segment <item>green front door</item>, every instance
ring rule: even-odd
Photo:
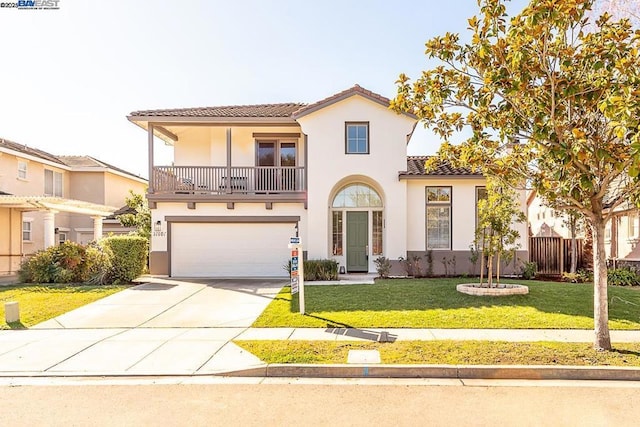
[[[347,230],[347,272],[368,272],[368,259],[367,255],[368,243],[368,212],[347,212],[346,228]]]

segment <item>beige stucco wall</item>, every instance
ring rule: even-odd
[[[406,169],[406,153],[407,135],[411,133],[415,121],[404,115],[398,115],[381,105],[357,95],[348,98],[298,119],[303,132],[308,136],[308,221],[313,234],[309,236],[307,248],[311,258],[335,258],[342,266],[346,263],[344,257],[332,257],[330,250],[330,206],[336,193],[347,184],[361,182],[370,185],[380,193],[384,203],[383,255],[393,260],[406,255],[406,219],[407,205],[406,182],[398,180],[398,172]],[[369,154],[345,154],[345,122],[369,122]],[[375,272],[374,257],[369,255],[369,271]]]
[[[125,201],[131,189],[134,193],[145,195],[147,184],[132,178],[125,177],[108,171],[83,172],[79,171],[71,171],[71,198],[119,208],[125,205]],[[68,226],[71,231],[69,239],[85,244],[93,239],[93,228],[94,222],[92,218],[86,215],[74,214],[69,214]],[[120,232],[116,227],[103,227],[103,234],[106,235],[110,232]]]
[[[0,153],[0,190],[15,195],[44,195],[44,170],[49,169],[63,174],[63,196],[66,197],[69,191],[69,180],[68,171],[61,168],[41,163],[37,161],[28,159],[7,153]],[[24,179],[18,177],[18,161],[25,161],[27,164],[27,177]]]
[[[178,135],[179,139],[174,146],[174,166],[225,166],[227,159],[227,143],[226,131],[229,126],[200,126],[198,127],[176,127],[171,129]],[[232,152],[232,166],[256,166],[256,138],[253,137],[253,133],[301,133],[300,128],[296,126],[236,126],[231,128]],[[300,166],[304,165],[302,134],[300,138],[263,138],[267,139],[277,139],[296,142],[298,146],[298,155],[297,164]]]
[[[474,239],[476,224],[476,188],[486,185],[484,178],[470,179],[442,178],[444,179],[414,179],[408,180],[407,189],[408,208],[407,221],[407,251],[426,251],[426,218],[425,187],[430,186],[452,187],[452,224],[451,228],[452,236],[452,251],[464,251],[468,250]],[[514,224],[514,228],[519,232],[520,238],[518,242],[521,250],[528,251],[528,244],[527,223]],[[524,192],[518,192],[520,205],[524,212],[526,205]]]
[[[632,260],[640,260],[640,219],[638,215],[638,210],[634,210],[617,212],[615,216],[606,223],[607,237],[605,240],[605,250],[608,258],[612,258]],[[612,252],[612,245],[616,246],[616,250]],[[630,228],[632,222],[634,226]]]
[[[158,232],[152,231],[151,251],[167,252],[166,223],[165,218],[168,216],[298,216],[301,218],[299,228],[299,234],[303,242],[308,240],[307,212],[302,203],[274,203],[272,210],[267,210],[264,203],[236,203],[233,209],[227,209],[226,203],[200,203],[196,204],[196,209],[188,209],[186,203],[158,203],[157,208],[152,210],[152,225],[161,220],[162,231]],[[292,226],[292,236],[296,234]],[[286,246],[289,242],[282,242]]]
[[[3,236],[0,239],[0,275],[15,273],[19,268],[22,257],[22,227],[21,212],[15,209],[5,208],[0,207],[0,236]]]

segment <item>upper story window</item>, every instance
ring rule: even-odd
[[[62,173],[51,170],[45,169],[44,172],[44,195],[50,196],[63,197],[63,178]]]
[[[18,165],[18,175],[17,175],[19,179],[27,179],[27,162],[18,160]]]
[[[426,187],[426,249],[451,249],[451,244],[452,227],[451,220],[451,187]]]
[[[369,154],[369,122],[347,122],[345,125],[345,150],[346,154]]]

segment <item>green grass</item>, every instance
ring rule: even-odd
[[[289,288],[285,287],[255,322],[253,327],[317,327],[442,328],[583,329],[593,329],[593,285],[535,281],[505,281],[505,283],[523,283],[529,286],[529,294],[498,297],[480,297],[463,294],[454,290],[457,284],[463,283],[465,279],[378,280],[374,285],[326,286],[305,286],[307,315],[298,314],[298,296],[291,297]],[[609,287],[609,325],[611,329],[640,329],[640,288]]]
[[[379,350],[382,363],[389,364],[475,365],[565,365],[588,366],[640,366],[640,343],[626,344],[618,344],[612,352],[601,352],[594,350],[592,344],[585,343],[535,342],[468,341],[398,341],[394,343],[374,343],[322,341],[245,341],[239,340],[234,342],[267,363],[306,363],[315,364],[346,363],[349,350]]]
[[[34,285],[10,286],[0,286],[0,329],[17,329],[26,328],[50,319],[59,315],[127,288],[129,286],[94,286],[44,285],[32,284]],[[4,302],[18,301],[20,310],[20,322],[8,324],[5,321],[5,313]]]

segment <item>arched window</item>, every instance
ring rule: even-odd
[[[358,215],[365,223],[368,230],[365,241],[360,242],[364,260],[369,255],[383,255],[383,202],[378,192],[368,185],[361,183],[354,183],[344,187],[337,193],[332,202],[331,209],[331,224],[332,228],[331,253],[335,256],[343,256],[350,237],[347,237],[346,229],[350,226],[350,219]],[[367,267],[350,266],[347,260],[347,268],[350,272],[352,268],[363,268]],[[361,216],[365,215],[363,220]]]
[[[367,185],[358,183],[349,185],[340,190],[333,200],[332,208],[358,208],[379,207],[383,206],[381,197],[379,195],[374,189]]]

